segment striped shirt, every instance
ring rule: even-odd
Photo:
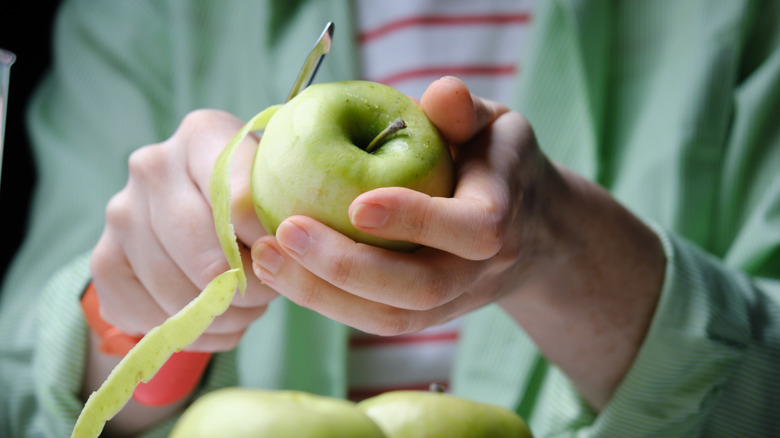
[[[451,1],[421,0],[407,0],[388,2],[364,1],[357,1],[357,26],[363,78],[392,86],[413,97],[419,98],[432,81],[446,75],[458,76],[465,81],[473,93],[495,100],[506,99],[516,82],[515,78],[523,53],[523,45],[519,43],[525,40],[529,29],[533,0]],[[400,51],[404,53],[403,57],[385,55]]]
[[[501,101],[512,93],[523,52],[523,44],[529,29],[533,0],[454,1],[414,0],[382,2],[364,0],[356,2],[357,36],[363,78],[391,86],[412,97],[419,98],[431,82],[445,75],[457,76],[464,80],[472,92],[483,97]],[[393,337],[374,336],[354,330],[351,335],[348,361],[349,375],[349,399],[358,400],[390,390],[405,389],[427,389],[432,382],[448,387],[456,351],[460,322],[456,319],[440,326],[429,328],[417,333]],[[405,56],[384,56],[403,50]]]
[[[541,355],[529,338],[499,306],[490,305],[463,316],[458,335],[458,351],[449,389],[455,394],[512,408],[528,420],[535,437],[773,437],[780,431],[780,232],[780,138],[776,114],[780,113],[780,18],[778,1],[719,2],[715,8],[710,0],[656,1],[539,1],[533,17],[534,29],[524,60],[518,95],[502,98],[528,118],[547,156],[589,178],[600,179],[611,193],[640,217],[653,223],[668,257],[664,289],[640,354],[608,405],[597,414],[583,403],[570,379]],[[268,105],[283,101],[300,66],[299,54],[307,52],[326,19],[347,30],[354,17],[352,0],[301,1],[281,13],[268,8],[281,2],[215,2],[211,0],[154,0],[127,2],[64,1],[55,31],[57,62],[27,114],[40,173],[28,234],[0,292],[0,437],[68,437],[83,405],[80,392],[87,332],[78,299],[89,278],[89,249],[99,237],[107,201],[126,181],[127,156],[140,145],[162,140],[177,128],[183,115],[196,108],[222,108],[247,119]],[[299,390],[341,397],[345,394],[348,332],[343,325],[279,298],[246,332],[236,351],[215,354],[198,395],[224,386]],[[358,78],[352,39],[338,36],[316,80],[323,82]],[[175,416],[141,435],[145,438],[168,437]],[[268,24],[287,23],[286,33],[270,41]]]

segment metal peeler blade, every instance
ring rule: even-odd
[[[301,90],[310,85],[326,54],[329,52],[335,27],[333,22],[328,22],[312,50],[307,57],[286,100],[288,101],[295,97]]]

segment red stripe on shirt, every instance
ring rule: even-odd
[[[425,77],[432,77],[437,78],[448,75],[457,76],[492,76],[513,75],[517,70],[517,66],[513,65],[466,65],[462,66],[453,66],[431,67],[404,71],[382,78],[376,78],[372,80],[391,86],[406,80],[415,79]]]
[[[358,36],[358,42],[363,43],[381,37],[389,33],[405,28],[415,26],[451,26],[474,25],[495,25],[525,23],[529,22],[531,15],[528,13],[519,13],[515,14],[466,15],[438,16],[422,16],[403,19],[391,22],[376,29],[360,32]]]
[[[449,342],[456,341],[459,335],[456,330],[451,332],[446,332],[426,334],[422,333],[414,335],[392,336],[388,337],[372,336],[361,337],[359,336],[351,337],[349,344],[351,348],[369,347],[383,345],[415,344],[419,343],[442,342]]]

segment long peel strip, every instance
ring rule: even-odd
[[[239,145],[250,132],[264,129],[271,118],[282,105],[275,105],[267,108],[257,114],[245,124],[225,146],[218,157],[212,170],[209,187],[215,226],[219,240],[229,264],[232,269],[239,269],[239,289],[243,296],[246,286],[246,278],[234,228],[230,219],[230,206],[231,202],[230,189],[230,177],[234,155]]]
[[[214,278],[198,296],[182,309],[148,332],[115,367],[97,391],[92,393],[85,404],[73,430],[72,437],[98,437],[105,423],[116,415],[130,400],[137,385],[141,382],[147,382],[155,375],[172,354],[187,347],[199,337],[208,327],[215,317],[223,313],[229,306],[238,284],[238,270],[231,269]]]
[[[217,158],[210,177],[209,188],[216,231],[224,253],[231,268],[214,278],[196,298],[178,312],[146,334],[115,367],[98,389],[90,395],[79,416],[71,436],[73,438],[97,438],[107,422],[117,414],[129,401],[139,383],[151,380],[172,354],[187,347],[204,333],[215,317],[227,311],[237,287],[243,295],[246,287],[246,278],[230,214],[230,176],[234,154],[238,146],[250,132],[263,129],[281,105],[276,105],[267,108],[250,119],[226,145]]]

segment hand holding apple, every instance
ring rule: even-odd
[[[257,150],[252,170],[252,194],[257,213],[268,232],[273,235],[281,222],[289,216],[302,215],[312,217],[357,241],[398,250],[410,250],[416,246],[405,242],[383,239],[356,229],[349,221],[349,206],[358,195],[373,189],[383,187],[405,187],[436,197],[448,197],[452,195],[453,171],[449,148],[433,125],[415,102],[395,89],[378,83],[359,81],[348,81],[311,85],[277,111],[266,127]]]
[[[425,247],[408,254],[360,244],[307,215],[293,216],[283,220],[273,236],[262,237],[253,247],[254,270],[258,277],[291,300],[341,322],[368,332],[390,335],[414,331],[443,322],[494,300],[500,291],[494,286],[481,287],[479,281],[490,281],[485,272],[503,272],[504,257],[494,257],[505,243],[504,252],[513,249],[516,243],[507,239],[508,225],[514,214],[515,186],[506,179],[517,176],[516,157],[511,149],[517,143],[532,140],[527,124],[515,125],[520,116],[502,117],[509,110],[494,102],[473,97],[461,80],[447,78],[432,84],[436,105],[430,104],[430,98],[423,96],[421,106],[448,144],[456,148],[459,174],[453,197],[432,196],[402,187],[379,188],[360,194],[352,188],[347,219],[360,232],[393,241],[411,242]],[[478,135],[499,125],[501,135]]]
[[[252,248],[253,270],[260,279],[293,301],[343,323],[369,333],[388,335],[414,332],[464,314],[495,301],[529,334],[546,358],[562,369],[596,410],[605,406],[632,364],[652,318],[663,283],[666,263],[664,251],[656,234],[601,187],[546,158],[527,119],[503,106],[471,95],[465,84],[456,78],[444,78],[431,84],[419,102],[422,109],[454,150],[457,183],[452,198],[431,197],[412,190],[394,187],[375,189],[360,195],[350,204],[349,219],[356,229],[382,238],[416,243],[425,246],[410,255],[361,245],[306,215],[284,219],[273,236],[262,237]]]

